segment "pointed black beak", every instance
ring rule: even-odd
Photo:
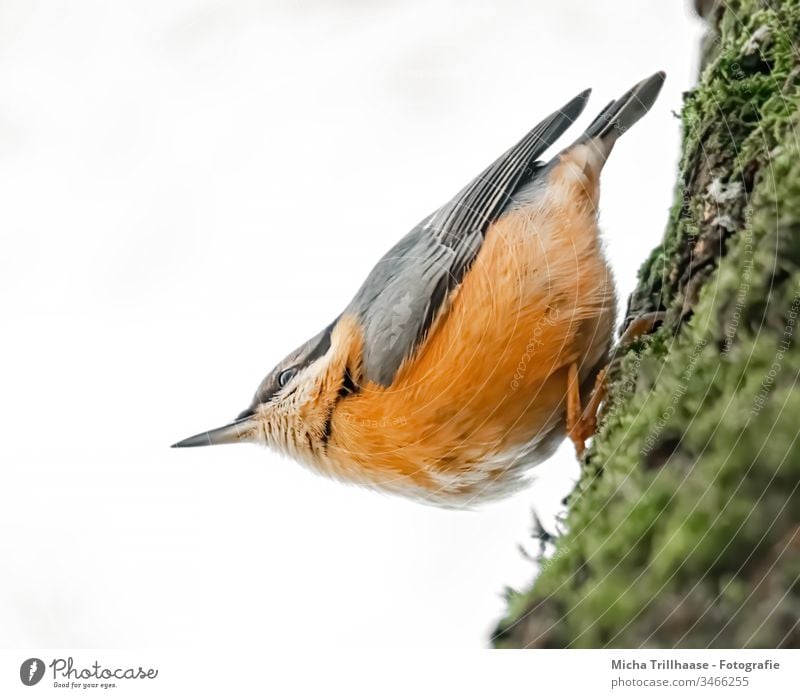
[[[235,443],[248,440],[253,430],[254,422],[250,419],[253,415],[252,411],[246,411],[232,423],[216,429],[200,433],[173,444],[170,448],[186,448]]]

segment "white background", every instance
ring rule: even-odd
[[[256,385],[273,364],[338,314],[382,252],[549,112],[589,85],[595,89],[583,125],[607,102],[656,69],[668,71],[667,84],[652,113],[621,140],[605,172],[601,220],[622,300],[633,287],[637,266],[661,237],[675,179],[681,93],[694,82],[700,26],[684,5],[661,0],[442,2],[215,2],[200,0],[39,2],[3,0],[0,4],[0,307],[3,327],[0,369],[0,646],[103,647],[212,645],[242,642],[265,647],[482,647],[503,608],[502,587],[529,583],[535,570],[516,549],[529,538],[532,505],[553,513],[577,469],[568,447],[539,470],[532,490],[476,511],[444,511],[323,480],[289,461],[252,446],[170,451],[169,443],[226,422],[247,405]]]

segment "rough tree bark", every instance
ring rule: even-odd
[[[663,242],[640,268],[638,288],[629,300],[629,317],[653,310],[667,310],[665,324],[654,334],[634,344],[615,363],[611,393],[601,427],[586,458],[582,477],[569,501],[565,529],[529,591],[509,593],[508,611],[492,639],[498,647],[800,647],[800,392],[796,389],[800,368],[800,115],[800,0],[728,0],[722,3],[698,2],[710,25],[699,86],[686,95],[682,113],[683,149],[675,198]]]

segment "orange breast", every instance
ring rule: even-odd
[[[585,377],[608,349],[613,322],[614,294],[612,282],[599,245],[594,207],[597,193],[569,171],[561,175],[555,170],[556,182],[538,204],[511,212],[490,228],[478,257],[416,355],[402,366],[392,386],[386,389],[370,383],[359,394],[342,401],[334,416],[329,456],[340,476],[397,489],[409,487],[463,495],[492,482],[501,483],[513,455],[527,448],[529,461],[535,459],[537,446],[563,433],[567,366],[576,361]]]

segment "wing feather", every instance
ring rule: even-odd
[[[360,316],[364,333],[364,354],[363,367],[365,379],[387,387],[391,384],[401,364],[423,339],[454,288],[460,283],[479,252],[487,229],[500,216],[518,189],[533,178],[540,166],[536,159],[570,126],[583,110],[589,95],[588,89],[542,121],[521,140],[477,176],[449,202],[414,228],[383,257],[369,275],[347,310]]]

